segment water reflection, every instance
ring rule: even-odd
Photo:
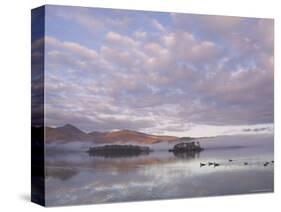
[[[173,152],[174,156],[178,158],[185,159],[199,158],[200,156],[200,152],[195,152],[191,151],[193,152]]]
[[[148,155],[151,153],[148,151],[146,152],[125,152],[127,153],[120,152],[122,153],[118,152],[106,153],[92,152],[88,152],[88,154],[90,157],[94,157],[109,158],[129,158]]]
[[[73,177],[80,172],[80,170],[67,168],[57,167],[47,167],[45,170],[45,177],[48,178],[50,177],[59,179],[63,181],[69,180]]]
[[[98,203],[126,201],[135,201],[157,199],[192,197],[259,192],[269,192],[273,191],[273,179],[274,173],[273,152],[270,148],[256,147],[252,146],[243,148],[210,150],[206,149],[200,153],[178,154],[169,153],[168,151],[157,150],[148,154],[142,154],[137,156],[127,157],[113,157],[91,156],[84,152],[50,154],[46,152],[46,200],[47,205],[56,205],[75,204]],[[207,163],[214,162],[221,164],[215,168],[207,165],[200,168],[200,163]],[[268,165],[264,167],[265,161],[271,161]],[[248,162],[247,166],[244,165],[244,161]],[[232,162],[228,162],[231,157]]]

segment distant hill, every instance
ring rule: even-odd
[[[98,143],[129,143],[133,141],[134,142],[142,144],[150,144],[157,143],[162,141],[166,141],[177,140],[177,137],[169,136],[161,136],[151,135],[135,131],[125,130],[120,130],[122,131],[118,131],[110,132],[106,133],[101,136],[97,140]]]
[[[88,134],[82,131],[76,127],[72,125],[68,124],[64,125],[65,126],[55,128],[47,127],[46,128],[46,141],[48,142],[61,140],[66,141],[82,141],[91,140],[91,136]]]
[[[86,133],[74,126],[69,124],[63,125],[65,126],[54,128],[50,127],[46,127],[46,140],[48,143],[56,141],[89,141],[94,142],[98,144],[111,143],[129,143],[148,144],[152,144],[165,141],[169,141],[170,142],[178,140],[178,137],[172,136],[160,136],[147,134],[135,131],[128,130],[124,130],[108,132],[94,132]]]
[[[181,141],[189,141],[195,139],[192,137],[183,137],[179,138]]]

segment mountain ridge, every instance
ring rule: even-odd
[[[94,142],[98,144],[111,143],[125,143],[123,144],[129,143],[148,144],[152,144],[160,142],[171,142],[176,140],[180,138],[175,136],[153,135],[141,132],[125,129],[116,131],[112,131],[104,132],[94,131],[87,133],[81,130],[77,127],[73,125],[69,124],[64,125],[59,127],[45,127],[46,131],[46,142],[49,143],[60,141],[67,142],[73,141],[77,141]]]

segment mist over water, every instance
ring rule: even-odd
[[[150,146],[154,151],[149,154],[132,157],[121,157],[115,158],[93,157],[88,155],[85,151],[89,146],[94,145],[89,143],[73,142],[69,144],[57,144],[47,145],[46,152],[46,205],[53,205],[100,203],[124,201],[134,201],[158,199],[193,197],[263,192],[269,192],[273,191],[273,186],[274,164],[270,161],[274,160],[274,154],[273,135],[223,136],[205,139],[200,139],[200,144],[205,150],[199,153],[193,154],[174,154],[167,151],[170,147],[171,149],[175,143],[159,143]],[[208,165],[208,162],[215,162],[221,164],[216,167]],[[264,167],[264,162],[270,162],[270,163]],[[200,163],[206,164],[206,166],[200,167]],[[229,163],[229,159],[234,160]]]

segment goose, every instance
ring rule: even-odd
[[[213,162],[209,162],[208,165],[210,166],[214,164]]]
[[[214,163],[214,167],[219,166],[221,165],[218,163]]]
[[[248,163],[246,162],[244,162],[244,165],[248,165]]]
[[[207,165],[204,163],[200,163],[200,167],[205,166]]]
[[[233,160],[231,159],[227,160],[230,162],[233,162]]]

